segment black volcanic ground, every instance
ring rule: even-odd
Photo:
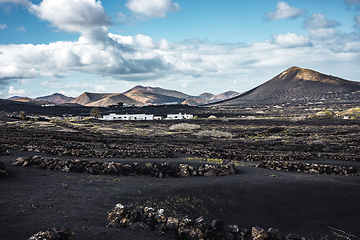
[[[286,119],[219,119],[211,120],[207,119],[179,121],[114,121],[107,122],[96,120],[72,122],[32,122],[2,118],[0,122],[1,146],[9,150],[9,155],[0,156],[10,175],[0,180],[1,195],[0,203],[1,239],[26,239],[39,231],[62,226],[71,228],[75,233],[74,239],[173,239],[170,235],[157,236],[156,232],[130,229],[107,228],[107,214],[117,203],[141,205],[164,209],[177,214],[190,214],[195,218],[203,215],[206,220],[221,219],[227,224],[234,224],[250,229],[254,226],[265,228],[274,227],[284,234],[295,233],[308,238],[318,239],[324,235],[332,236],[329,226],[360,236],[358,221],[360,214],[358,200],[360,196],[360,176],[353,176],[303,173],[254,168],[255,164],[264,159],[280,159],[294,162],[326,164],[359,168],[359,140],[360,126],[358,120],[330,119],[312,119],[297,121]],[[10,166],[16,158],[36,155],[57,157],[64,159],[77,159],[113,162],[169,162],[173,164],[185,163],[197,166],[206,163],[218,163],[223,159],[237,160],[236,175],[215,177],[167,178],[161,179],[144,176],[94,175],[83,173],[52,171],[30,167]],[[232,138],[197,136],[193,133],[212,129],[233,134]],[[171,125],[180,123],[197,124],[201,129],[183,131],[170,129]],[[162,151],[170,151],[175,155],[170,158],[156,158],[156,154]],[[149,156],[141,159],[135,156]],[[152,153],[154,158],[148,158]]]

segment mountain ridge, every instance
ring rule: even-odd
[[[33,100],[41,101],[45,101],[50,102],[57,104],[67,103],[68,102],[74,99],[74,98],[66,96],[60,93],[55,93],[53,94],[41,97],[38,97]]]
[[[355,81],[346,80],[341,78],[325,74],[309,69],[302,68],[294,66],[286,70],[260,85],[236,97],[217,102],[213,104],[208,104],[208,106],[214,106],[229,105],[233,106],[246,105],[264,105],[285,104],[298,102],[301,103],[327,101],[339,101],[343,99],[356,101],[360,99],[360,83]]]

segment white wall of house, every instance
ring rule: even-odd
[[[178,113],[180,114],[168,114],[166,118],[165,119],[165,120],[169,120],[184,119],[192,119],[193,117],[193,115],[188,114],[184,114]]]
[[[154,120],[154,115],[142,114],[119,114],[111,113],[113,114],[105,115],[100,119],[105,120]]]
[[[120,114],[112,113],[108,115],[103,115],[103,117],[99,119],[104,120],[160,120],[164,119],[160,116],[155,116],[151,114]],[[180,114],[168,114],[165,120],[169,120],[186,119],[192,119],[193,117],[193,115],[188,114],[184,114],[178,113]]]

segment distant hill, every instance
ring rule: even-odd
[[[14,96],[8,98],[5,100],[14,100],[24,98],[28,98],[28,97]]]
[[[139,103],[121,93],[93,93],[85,92],[79,96],[68,103],[74,103],[79,104],[84,106],[105,107],[112,105],[116,105],[120,102],[138,105]]]
[[[117,105],[120,103],[127,103],[131,105],[139,105],[139,102],[136,101],[128,97],[121,93],[117,93],[110,95],[103,98],[94,102],[92,102],[85,105],[88,106],[105,107],[113,105]]]
[[[193,106],[197,106],[207,104],[210,102],[207,100],[202,99],[198,98],[189,98],[187,99],[181,103],[184,104],[185,104]]]
[[[123,93],[128,96],[130,95],[131,97],[132,92],[136,92],[138,93],[140,92],[144,94],[153,94],[167,96],[182,99],[190,98],[192,96],[175,90],[170,90],[157,87],[146,87],[139,85],[138,85]]]
[[[196,106],[205,104],[216,101],[222,100],[238,95],[239,93],[232,91],[227,92],[217,95],[209,93],[204,93],[198,96],[192,96],[178,91],[160,88],[158,87],[146,87],[138,85],[134,87],[123,93],[95,93],[85,92],[76,98],[68,102],[68,104],[77,104],[85,106],[102,107],[106,107],[112,105],[116,105],[120,102],[124,103],[128,103],[132,105],[140,106],[145,104],[154,105],[158,105],[170,103],[187,104]]]
[[[66,103],[74,99],[75,98],[69,97],[68,97],[60,93],[55,93],[47,96],[34,98],[36,99],[34,100],[40,101],[44,101],[51,102],[57,104],[61,104]]]
[[[187,99],[191,97],[191,96],[178,91],[159,88],[157,87],[147,87],[139,86],[139,85],[123,93],[126,95],[126,96],[134,100],[143,104],[159,104],[170,103],[175,102],[180,103]]]
[[[343,100],[356,101],[360,101],[360,82],[352,81],[341,79],[341,78],[323,74],[312,70],[296,67],[291,67],[268,81],[252,89],[233,98],[216,103],[211,105],[241,105],[245,106],[258,105],[268,105],[281,104],[302,103],[328,101],[338,101]]]
[[[186,104],[195,106],[207,104],[213,102],[224,100],[239,94],[238,92],[230,91],[217,95],[210,93],[204,93],[197,96],[193,96],[174,90],[165,89],[157,87],[146,87],[138,85],[122,93],[97,93],[85,92],[76,98],[68,97],[59,93],[55,93],[47,96],[39,97],[34,99],[15,96],[8,99],[16,101],[33,103],[38,104],[45,104],[54,103],[59,105],[76,106],[103,107],[107,107],[113,105],[117,105],[120,103],[127,103],[131,105],[140,106],[145,104],[152,105],[158,105],[170,103]]]
[[[212,102],[224,100],[235,97],[241,94],[238,92],[232,91],[228,91],[214,96],[210,99]]]
[[[198,99],[209,100],[213,99],[213,98],[217,96],[211,93],[203,93],[201,94],[197,97]]]
[[[11,98],[7,100],[9,100],[18,102],[29,103],[40,105],[46,104],[50,104],[51,102],[46,101],[36,100],[26,97],[20,97],[18,98]]]

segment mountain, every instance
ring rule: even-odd
[[[239,95],[240,95],[240,93],[233,91],[228,91],[214,96],[209,100],[213,101],[211,102],[224,100],[235,97]]]
[[[182,102],[182,104],[186,104],[192,106],[197,106],[207,104],[210,102],[207,100],[206,100],[198,98],[190,98],[186,99],[186,100]]]
[[[85,92],[76,98],[70,101],[69,103],[74,103],[79,104],[85,106],[85,105],[90,103],[93,102],[100,100],[103,98],[107,97],[112,94],[108,93],[95,93]]]
[[[39,100],[44,101],[51,102],[57,104],[61,104],[66,103],[74,99],[75,98],[65,96],[65,95],[59,93],[55,93],[47,96],[34,98],[36,99],[34,100],[41,101]]]
[[[84,92],[84,93],[69,102],[69,103],[73,103],[78,104],[85,106],[104,107],[106,107],[112,105],[116,105],[120,102],[127,103],[134,105],[138,105],[139,103],[121,93],[94,93]]]
[[[266,105],[299,103],[300,104],[312,102],[329,101],[337,101],[341,100],[356,101],[360,100],[360,82],[346,80],[341,78],[323,74],[312,70],[296,67],[291,67],[268,81],[252,89],[233,98],[216,103],[211,105],[242,105],[246,106],[257,105]]]
[[[215,96],[214,94],[210,93],[203,93],[198,96],[197,97],[198,99],[209,100],[213,99]]]
[[[67,104],[76,104],[84,106],[101,107],[105,107],[113,105],[116,105],[121,102],[139,106],[144,104],[155,105],[170,103],[179,103],[191,105],[203,105],[212,102],[226,99],[235,96],[240,93],[231,91],[216,95],[209,93],[204,93],[198,96],[192,96],[178,91],[160,88],[158,87],[146,87],[138,85],[122,93],[95,93],[85,92],[76,98],[65,102]],[[47,99],[47,101],[53,101],[61,99],[65,99],[63,95],[59,94],[55,94],[37,99]]]
[[[190,98],[191,96],[187,94],[174,90],[170,90],[157,87],[146,87],[139,85],[138,85],[123,93],[128,96],[128,94],[131,95],[131,92],[141,92],[145,94],[154,94],[167,96],[177,98],[184,98],[182,99]]]
[[[129,90],[123,93],[126,95],[126,96],[134,100],[143,104],[158,104],[171,103],[175,102],[180,103],[187,99],[191,97],[192,96],[173,90],[164,89],[156,87],[145,87],[138,85]]]
[[[110,95],[101,99],[97,101],[86,104],[86,106],[107,107],[107,106],[116,105],[120,103],[127,103],[131,105],[140,105],[139,102],[136,101],[128,97],[121,93],[116,93],[111,95]]]
[[[14,97],[7,99],[9,100],[19,102],[27,103],[38,104],[36,105],[50,104],[51,102],[39,100],[35,100],[27,97],[23,97],[13,98]]]
[[[5,100],[14,100],[24,98],[28,98],[28,97],[14,96],[8,98]]]

